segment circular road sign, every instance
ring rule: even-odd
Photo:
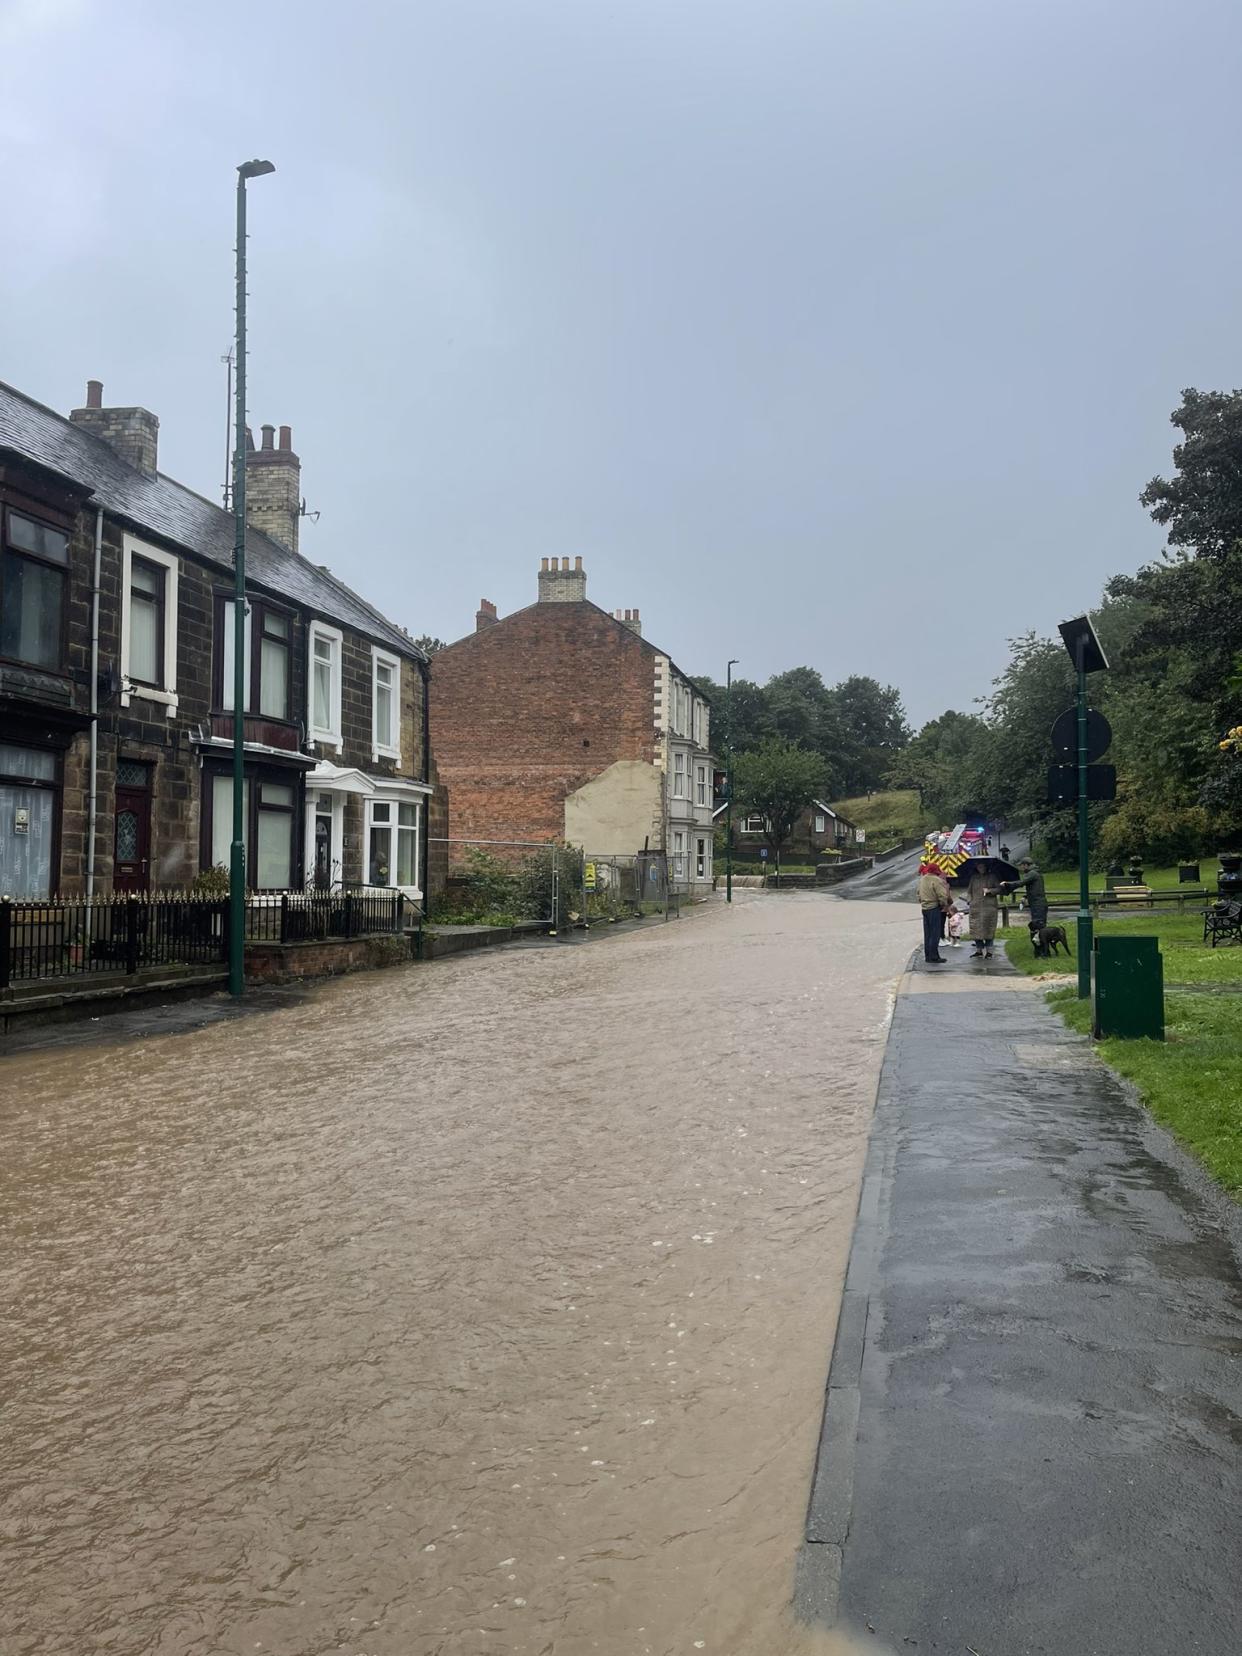
[[[1057,717],[1052,728],[1052,742],[1058,761],[1064,764],[1076,764],[1078,756],[1077,709],[1071,707]],[[1111,727],[1103,714],[1093,709],[1087,713],[1087,761],[1092,764],[1099,760],[1108,749],[1111,741]]]

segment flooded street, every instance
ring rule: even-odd
[[[910,905],[742,893],[678,922],[578,946],[506,951],[324,984],[300,1004],[186,1034],[1,1058],[0,1276],[8,1323],[1,1351],[0,1550],[4,1656],[241,1656],[475,1656],[673,1655],[770,1656],[844,1648],[797,1627],[788,1610],[865,1140],[895,978],[918,939]]]

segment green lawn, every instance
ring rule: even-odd
[[[1242,983],[1242,945],[1221,944],[1214,950],[1202,942],[1203,921],[1201,911],[1181,915],[1157,914],[1110,916],[1096,920],[1095,930],[1098,934],[1156,936],[1160,941],[1166,984]],[[1007,956],[1019,970],[1033,975],[1053,971],[1076,971],[1076,927],[1074,917],[1053,917],[1064,924],[1072,957],[1068,960],[1059,951],[1055,961],[1034,957],[1024,915],[1014,915],[1008,928],[996,934],[1005,942]]]
[[[1105,1039],[1095,1048],[1110,1066],[1135,1084],[1154,1117],[1173,1132],[1232,1196],[1242,1200],[1242,994],[1173,994],[1166,998],[1166,1041]],[[1049,1001],[1075,1029],[1085,1034],[1090,1030],[1090,1003],[1077,1000],[1075,990],[1069,987],[1049,994]],[[1233,947],[1233,959],[1242,962],[1242,949]]]
[[[1078,900],[1078,873],[1064,870],[1045,871],[1045,881],[1050,898],[1057,900]],[[1192,893],[1196,888],[1192,886],[1179,887],[1177,867],[1148,867],[1144,866],[1144,882],[1151,888],[1157,890],[1173,890],[1184,889]],[[1219,860],[1212,857],[1197,859],[1204,889],[1215,894]],[[1103,871],[1090,873],[1089,887],[1093,892],[1105,890],[1107,876]]]

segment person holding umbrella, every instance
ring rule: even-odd
[[[994,865],[990,859],[984,858],[975,861],[972,867],[967,892],[970,914],[970,929],[973,946],[972,958],[993,958],[993,948],[998,916],[998,895],[994,885],[995,878]]]

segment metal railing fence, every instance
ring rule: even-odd
[[[404,928],[406,909],[405,894],[386,888],[367,887],[358,889],[346,888],[325,892],[313,890],[254,894],[246,904],[246,940],[255,942],[286,943],[400,933]]]
[[[228,900],[187,894],[154,898],[125,895],[98,898],[0,900],[0,990],[20,982],[103,973],[133,975],[142,967],[172,964],[199,965],[221,963],[226,957]]]
[[[0,899],[0,991],[28,982],[103,974],[130,975],[151,967],[223,964],[227,960],[228,898],[183,892],[86,898]],[[281,943],[401,933],[407,915],[403,893],[375,887],[358,890],[256,893],[246,899],[246,942]]]

